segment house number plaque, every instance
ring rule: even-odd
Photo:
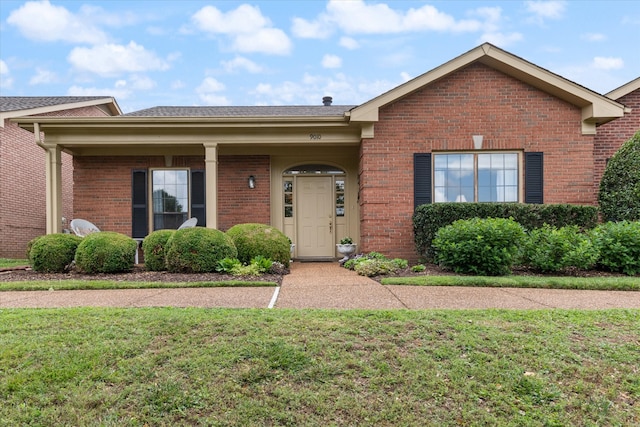
[[[310,140],[321,140],[322,136],[320,133],[310,133],[309,136]]]

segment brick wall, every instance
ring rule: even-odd
[[[44,150],[36,145],[33,133],[23,130],[9,120],[5,120],[5,127],[0,129],[0,257],[17,258],[24,258],[27,244],[33,238],[46,233],[45,161],[46,157]],[[63,216],[70,219],[73,213],[72,156],[62,152],[63,205]],[[41,116],[101,116],[106,114],[97,107],[87,107],[45,114]]]
[[[617,100],[619,102],[632,109],[631,113],[625,114],[625,116],[598,127],[594,145],[595,170],[594,175],[594,186],[598,188],[606,166],[606,160],[614,155],[621,145],[632,137],[636,132],[640,131],[640,90],[637,90]]]
[[[413,238],[413,154],[441,151],[473,150],[472,134],[484,135],[483,150],[519,150],[544,152],[544,203],[561,203],[594,204],[596,200],[593,166],[594,137],[581,134],[581,110],[565,102],[481,64],[473,64],[425,88],[381,109],[379,122],[375,123],[375,138],[362,140],[361,149],[360,182],[361,242],[363,251],[380,251],[391,256],[416,260]]]
[[[163,168],[165,165],[163,156],[115,157],[75,157],[74,162],[74,184],[75,188],[74,209],[74,217],[86,219],[92,222],[101,229],[131,235],[131,174],[133,169]],[[218,229],[225,230],[238,223],[253,222],[270,223],[270,195],[269,168],[270,162],[268,156],[219,156],[218,161]],[[173,167],[188,167],[194,169],[205,169],[204,157],[181,157],[173,156]],[[247,183],[249,174],[256,177],[257,185],[255,189],[249,189]]]

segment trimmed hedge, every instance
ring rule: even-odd
[[[78,246],[75,257],[76,267],[79,271],[86,273],[114,273],[130,271],[134,265],[135,255],[137,247],[137,242],[133,239],[125,235],[116,232],[104,231],[90,234],[83,238]]]
[[[70,234],[50,234],[37,237],[28,243],[28,258],[33,269],[38,272],[47,273],[55,273],[64,272],[74,259],[76,251],[83,238]]]
[[[458,273],[495,276],[509,274],[513,265],[519,260],[523,243],[526,237],[523,227],[512,219],[498,218],[473,218],[468,220],[458,220],[449,225],[442,228],[436,233],[433,243],[437,263]]]
[[[167,270],[166,265],[166,248],[168,241],[176,230],[168,230],[157,230],[148,235],[142,242],[142,248],[144,255],[145,269],[152,271],[163,271]]]
[[[238,259],[245,264],[249,264],[254,257],[261,256],[268,258],[275,262],[279,262],[288,267],[290,259],[290,242],[287,236],[279,230],[274,227],[263,224],[253,223],[237,224],[225,232],[233,241],[238,251]]]
[[[417,253],[427,260],[434,260],[434,251],[432,247],[432,242],[439,229],[461,219],[482,218],[512,218],[527,230],[543,227],[545,223],[557,228],[566,226],[575,225],[584,230],[594,228],[598,222],[598,207],[563,204],[545,204],[497,203],[434,203],[417,206],[413,216],[414,238]]]
[[[608,162],[600,184],[598,199],[604,221],[640,221],[640,132],[637,132],[629,141],[625,142]]]
[[[523,258],[524,264],[545,272],[556,272],[571,267],[586,270],[593,268],[598,260],[599,253],[588,234],[580,231],[577,226],[569,226],[558,228],[545,225],[541,228],[535,229],[530,231],[524,245],[524,251]]]
[[[219,262],[225,258],[237,258],[237,250],[231,238],[219,230],[200,227],[194,227],[175,231],[168,241],[166,248],[166,265],[168,271],[180,273],[202,273],[215,272]]]

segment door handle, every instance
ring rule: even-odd
[[[329,230],[331,234],[332,232],[333,221],[331,219],[329,222]]]

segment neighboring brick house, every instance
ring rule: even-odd
[[[121,113],[113,98],[107,97],[0,97],[0,257],[24,258],[27,244],[34,237],[45,234],[46,230],[46,209],[45,150],[37,145],[33,133],[20,128],[9,119],[26,116],[39,117],[80,117],[111,116]],[[61,152],[61,217],[71,218],[73,214],[73,195],[72,158],[70,154]]]
[[[26,118],[17,120],[22,128],[44,130],[50,143],[62,146],[74,155],[74,216],[90,220],[100,228],[140,238],[159,228],[174,228],[189,216],[198,217],[199,225],[224,230],[240,222],[265,222],[283,230],[296,245],[295,257],[303,259],[335,259],[335,245],[342,237],[351,236],[361,251],[379,251],[393,257],[417,259],[413,238],[412,215],[417,204],[450,201],[507,201],[527,203],[562,203],[593,204],[597,203],[596,165],[602,160],[595,142],[599,128],[631,112],[628,106],[576,84],[494,46],[486,43],[359,106],[335,106],[326,98],[323,106],[251,107],[157,107],[111,118],[82,119],[64,118]]]

